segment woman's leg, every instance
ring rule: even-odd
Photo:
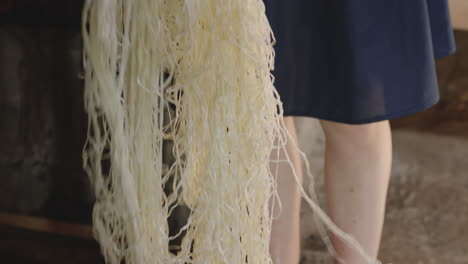
[[[390,126],[388,121],[361,125],[350,125],[326,121],[320,121],[326,137],[325,168],[325,189],[327,201],[328,213],[334,222],[344,231],[353,235],[371,256],[376,257],[380,242],[390,170],[392,152]],[[278,174],[278,193],[282,202],[283,210],[279,218],[273,222],[270,250],[274,264],[298,263],[300,255],[300,232],[299,227],[300,205],[301,199],[289,165],[280,162]],[[349,264],[365,263],[354,251],[332,235],[332,241],[339,255]],[[298,175],[302,181],[301,163],[299,156],[292,149],[291,145],[287,145],[287,149],[295,165]],[[297,144],[297,137],[293,117],[285,117],[285,123]],[[271,171],[276,171],[276,163],[271,162]],[[274,152],[272,159],[278,159]],[[284,157],[284,153],[280,153],[280,159]]]
[[[320,121],[326,137],[325,164],[325,176],[324,183],[328,213],[332,220],[343,230],[356,238],[370,256],[376,257],[378,253],[384,219],[385,204],[390,174],[392,158],[392,147],[390,126],[388,121],[384,121],[361,125],[351,125],[327,121]],[[332,235],[331,238],[338,255],[342,257],[348,264],[361,264],[366,263],[362,257],[338,239]]]
[[[275,173],[278,164],[278,172],[277,176],[278,184],[278,194],[282,204],[281,213],[278,218],[279,210],[278,205],[276,201],[273,213],[277,219],[273,219],[270,247],[270,251],[272,258],[274,264],[298,264],[300,259],[300,206],[301,200],[300,191],[293,177],[292,171],[289,165],[284,162],[278,163],[270,162],[270,170]],[[301,161],[300,156],[293,149],[291,142],[287,141],[286,150],[294,164],[296,172],[302,183]],[[293,116],[284,117],[285,124],[288,130],[297,144],[297,137]],[[285,152],[280,152],[278,158],[278,152],[272,151],[271,160],[285,160]],[[272,208],[271,202],[269,207]]]

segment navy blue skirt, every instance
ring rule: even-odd
[[[451,26],[447,0],[354,0],[350,1],[334,0],[265,0],[266,12],[276,39],[275,49],[276,57],[274,74],[276,87],[283,103],[285,116],[306,116],[343,123],[358,124],[374,122],[399,117],[426,109],[438,102],[439,94],[434,58],[448,55],[455,51],[454,37]]]

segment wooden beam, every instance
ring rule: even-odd
[[[50,233],[66,236],[73,237],[90,240],[94,239],[92,235],[92,227],[89,225],[85,225],[72,223],[44,218],[38,217],[20,215],[5,213],[0,213],[0,225],[5,225],[12,226],[18,228]]]

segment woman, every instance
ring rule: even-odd
[[[392,160],[391,130],[388,120],[424,110],[438,102],[439,98],[434,58],[450,55],[455,48],[449,16],[447,0],[397,0],[393,1],[377,0],[344,1],[328,0],[265,0],[267,14],[276,38],[275,85],[283,101],[285,120],[289,130],[297,140],[293,116],[305,116],[319,119],[326,138],[325,163],[325,187],[327,210],[330,217],[341,229],[355,237],[370,256],[377,257],[384,219],[385,204]],[[274,263],[299,263],[300,240],[299,228],[300,195],[290,171],[285,164],[279,171],[279,194],[283,207],[281,215],[273,224],[270,249]],[[364,259],[340,240],[331,236],[337,254],[349,264],[365,263]],[[299,157],[292,154],[297,171],[301,166]]]

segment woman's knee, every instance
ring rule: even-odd
[[[388,120],[364,124],[355,125],[335,122],[330,121],[320,120],[320,123],[324,132],[327,142],[328,143],[341,145],[346,146],[352,145],[353,146],[361,146],[370,144],[372,145],[377,142],[382,143],[382,141],[388,141],[390,138],[390,125]]]

